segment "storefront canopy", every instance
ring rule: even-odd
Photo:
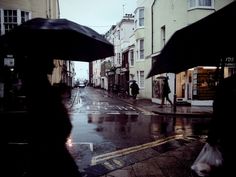
[[[166,73],[178,73],[186,70],[193,67],[200,66],[218,66],[223,63],[231,62],[235,63],[236,49],[236,3],[235,1],[221,9],[198,21],[175,32],[166,44],[159,55],[154,58],[154,63],[147,77],[148,78],[157,74]]]

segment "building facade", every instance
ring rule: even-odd
[[[152,59],[154,59],[160,52],[169,38],[170,39],[174,32],[195,22],[220,9],[228,4],[232,2],[232,0],[227,0],[223,1],[219,0],[188,0],[184,1],[162,0],[153,0],[151,7],[151,17],[152,27],[149,33],[151,34],[151,47]],[[172,92],[169,96],[174,99],[174,94],[176,94],[177,102],[180,101],[180,102],[185,101],[194,105],[212,105],[213,98],[214,94],[214,89],[215,83],[213,78],[216,68],[212,67],[203,66],[199,66],[180,73],[175,75],[171,73],[163,73],[162,76],[168,76],[170,79],[170,83]],[[160,74],[151,78],[152,80],[152,99],[154,102],[161,103],[160,95],[161,83],[160,78]],[[227,68],[226,74],[227,76],[228,70]]]
[[[125,87],[129,87],[124,83],[128,80],[136,80],[140,88],[140,92],[138,97],[143,98],[152,99],[152,102],[161,103],[162,77],[168,77],[171,90],[170,97],[173,103],[176,97],[177,104],[185,104],[208,106],[212,105],[216,83],[214,79],[214,76],[216,69],[215,67],[199,66],[177,74],[169,73],[160,74],[147,79],[149,73],[153,63],[167,42],[177,30],[179,30],[211,14],[232,2],[234,0],[184,0],[180,1],[170,0],[136,0],[137,6],[134,10],[133,25],[131,22],[128,27],[123,19],[117,25],[113,25],[105,35],[105,37],[115,46],[115,56],[109,57],[102,61],[101,72],[101,87],[108,90],[112,89],[114,85]],[[232,73],[232,68],[225,68],[225,78]],[[128,30],[129,35],[122,39],[122,33]]]
[[[106,39],[111,42],[114,46],[115,55],[111,57],[106,58],[103,62],[105,66],[106,67],[104,67],[106,76],[102,78],[104,82],[105,83],[104,88],[110,91],[115,91],[122,89],[129,93],[129,89],[130,71],[130,65],[129,60],[131,43],[130,45],[130,39],[134,32],[134,16],[131,14],[125,14],[121,20],[121,21],[116,24],[118,25],[113,25],[110,29],[105,35]]]

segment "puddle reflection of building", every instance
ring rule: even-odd
[[[177,118],[176,121],[175,130],[176,134],[181,134],[185,136],[189,136],[192,135],[193,131],[192,133],[191,120],[190,118]]]
[[[113,115],[109,115],[105,114],[107,115],[90,115],[88,118],[88,122],[91,123],[96,124],[97,126],[96,130],[106,138],[119,140],[126,139],[131,139],[136,142],[140,137],[140,141],[147,137],[150,137],[148,130],[149,128],[149,123],[150,123],[149,119],[139,119],[139,115],[138,114],[130,115],[123,114]]]
[[[151,116],[150,127],[150,135],[154,138],[152,139],[157,140],[175,134],[175,130],[174,130],[176,118],[172,116],[160,115],[153,115]]]

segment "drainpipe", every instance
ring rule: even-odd
[[[60,18],[60,14],[61,16],[60,11],[60,7],[59,0],[57,0],[56,4],[57,2],[57,7],[58,13],[56,18]]]
[[[153,24],[153,7],[155,4],[156,0],[154,0],[151,6],[151,53],[152,55],[154,51],[153,46],[153,40],[154,42],[153,37],[153,31],[154,31],[153,27],[154,29]],[[152,97],[153,95],[153,88],[152,90]],[[153,87],[153,81],[152,83],[152,89]]]
[[[152,34],[151,39],[151,49],[152,55],[154,51],[153,46],[153,40],[154,42],[153,37],[153,31],[154,31],[153,27],[154,29],[153,24],[153,6],[155,5],[156,1],[157,0],[154,0],[151,7],[151,36]]]

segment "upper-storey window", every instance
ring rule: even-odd
[[[17,10],[7,9],[0,9],[0,18],[1,16],[0,25],[1,29],[0,27],[1,32],[0,34],[4,34],[8,31],[9,31],[18,25],[30,19],[30,12],[22,11],[18,9]]]
[[[161,27],[161,47],[165,47],[164,46],[166,42],[166,32],[165,25]]]
[[[30,19],[29,14],[29,12],[23,11],[21,11],[21,23],[25,22]]]
[[[17,10],[4,10],[4,22],[5,32],[6,32],[12,29],[17,26]]]
[[[137,39],[137,44],[138,48],[137,53],[138,58],[136,59],[143,60],[144,58],[144,39],[139,39],[138,41]]]
[[[213,8],[214,6],[214,0],[189,0],[189,7],[190,9],[199,8]]]
[[[130,65],[130,66],[134,66],[134,49],[132,49],[129,51]]]
[[[138,8],[135,12],[135,28],[143,27],[144,25],[144,8],[142,7],[143,8]]]

